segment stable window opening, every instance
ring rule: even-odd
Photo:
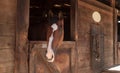
[[[47,40],[46,36],[47,38],[47,30],[46,26],[48,25],[49,21],[49,12],[51,11],[54,15],[58,15],[59,12],[62,12],[64,19],[64,41],[70,41],[71,39],[71,31],[70,27],[71,29],[70,21],[71,17],[70,19],[71,15],[70,17],[71,13],[71,1],[69,0],[51,0],[53,1],[49,0],[30,0],[30,13],[29,24],[28,39],[31,41],[45,41]]]

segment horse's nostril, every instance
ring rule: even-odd
[[[44,52],[47,53],[47,50]]]
[[[53,58],[53,54],[51,58],[52,60]]]
[[[54,58],[53,54],[52,57],[49,59],[47,60],[52,60]]]

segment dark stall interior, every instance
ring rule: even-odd
[[[28,39],[31,41],[46,41],[47,27],[49,25],[50,15],[49,15],[51,11],[53,14],[54,15],[58,15],[59,12],[63,12],[62,13],[64,17],[64,40],[66,41],[71,40],[70,33],[70,11],[71,13],[70,9],[71,7],[70,0],[30,0],[30,13],[29,26]]]
[[[120,16],[118,16],[117,19],[117,34],[118,36],[117,35],[118,40],[116,41],[120,42]]]

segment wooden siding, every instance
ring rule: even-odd
[[[118,60],[118,64],[120,64],[120,42],[118,42],[117,49],[118,47],[117,54]]]
[[[28,73],[28,35],[27,37],[28,32],[29,20],[29,0],[17,0],[17,12],[16,16],[17,20],[16,23],[17,21],[16,28],[16,32],[15,45],[16,43],[15,50],[15,67],[14,71],[16,71],[13,73]]]
[[[91,54],[90,41],[91,25],[97,25],[103,29],[104,37],[104,67],[109,67],[113,65],[114,64],[114,60],[113,55],[114,57],[113,50],[114,46],[113,45],[113,12],[112,8],[102,4],[96,1],[93,2],[93,0],[77,0],[77,4],[78,2],[76,9],[72,9],[76,11],[71,12],[76,14],[72,14],[74,21],[71,22],[73,27],[71,28],[74,28],[70,31],[73,31],[72,35],[72,39],[75,40],[73,44],[74,44],[75,49],[69,48],[67,48],[71,46],[73,45],[67,42],[64,42],[64,46],[63,44],[60,50],[59,48],[59,52],[56,59],[57,59],[56,64],[59,66],[62,73],[94,73],[92,69],[91,68]],[[29,55],[30,55],[31,57],[30,62],[32,61],[35,56],[34,57],[34,52],[37,52],[38,57],[39,57],[39,47],[41,47],[41,44],[38,42],[36,49],[30,54],[29,54],[28,53],[28,46],[29,44],[27,39],[29,20],[29,0],[18,0],[18,4],[16,0],[1,0],[0,3],[0,49],[0,73],[29,73],[27,72],[34,73],[32,69],[34,69],[33,64],[34,63],[30,63],[30,69],[29,67],[28,62]],[[38,71],[40,73],[50,73],[45,70],[46,65],[45,67],[42,62],[40,63],[38,62],[40,58],[39,58],[37,58],[36,63],[36,71]],[[94,22],[92,18],[92,14],[95,10],[96,11],[100,12],[102,19],[100,23],[98,23]],[[61,58],[65,61],[62,61],[58,58]],[[66,46],[66,44],[69,44],[70,46]],[[16,16],[17,18],[17,24],[16,21]],[[56,71],[51,70],[53,71],[52,73]],[[34,44],[34,43],[35,42],[31,43]],[[16,13],[17,10],[17,15]],[[44,43],[43,41],[42,44]],[[15,58],[14,56],[15,54]],[[71,58],[72,56],[72,60]]]
[[[0,73],[13,73],[14,71],[14,56],[15,40],[15,33],[16,17],[16,0],[1,0],[0,3]]]
[[[46,49],[45,45],[47,45],[47,42],[43,41],[38,41],[40,42],[36,41],[31,41],[30,44],[30,53],[29,51],[30,57],[29,55],[30,63],[29,61],[30,66],[29,71],[30,69],[30,73],[75,73],[76,57],[76,52],[74,51],[75,49],[75,42],[73,41],[64,41],[63,43],[55,52],[56,58],[55,56],[55,61],[52,63],[47,62],[44,56],[45,56],[45,53]]]
[[[114,61],[113,60],[113,19],[112,8],[109,7],[101,4],[99,2],[93,1],[95,2],[88,0],[84,1],[78,0],[78,15],[77,17],[78,23],[77,27],[78,31],[78,39],[77,43],[78,55],[79,56],[78,59],[78,72],[85,73],[92,73],[91,66],[91,58],[90,53],[91,55],[90,49],[91,51],[90,44],[90,33],[91,25],[98,25],[103,30],[104,36],[104,54],[103,52],[104,56],[104,67],[107,67],[112,66]],[[98,23],[94,22],[92,18],[92,14],[94,11],[98,11],[101,15],[101,19],[102,18],[100,22]]]

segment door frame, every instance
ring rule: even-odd
[[[17,8],[16,23],[16,29],[15,36],[16,34],[15,40],[16,38],[15,43],[15,50],[14,48],[15,56],[15,62],[14,73],[29,73],[30,69],[29,71],[29,53],[28,55],[29,49],[28,49],[29,47],[29,43],[30,41],[28,40],[28,36],[29,20],[29,10],[30,12],[29,7],[30,9],[29,5],[30,7],[29,3],[30,5],[30,0],[17,0]],[[70,19],[71,25],[70,23],[71,29],[71,39],[76,42],[78,37],[77,34],[77,15],[78,1],[76,0],[71,0],[72,7],[71,8],[71,21]],[[73,73],[77,73],[77,57],[76,59],[76,63],[73,71],[72,71]],[[77,47],[76,49],[76,45],[75,43],[75,47],[74,51],[76,51]]]

